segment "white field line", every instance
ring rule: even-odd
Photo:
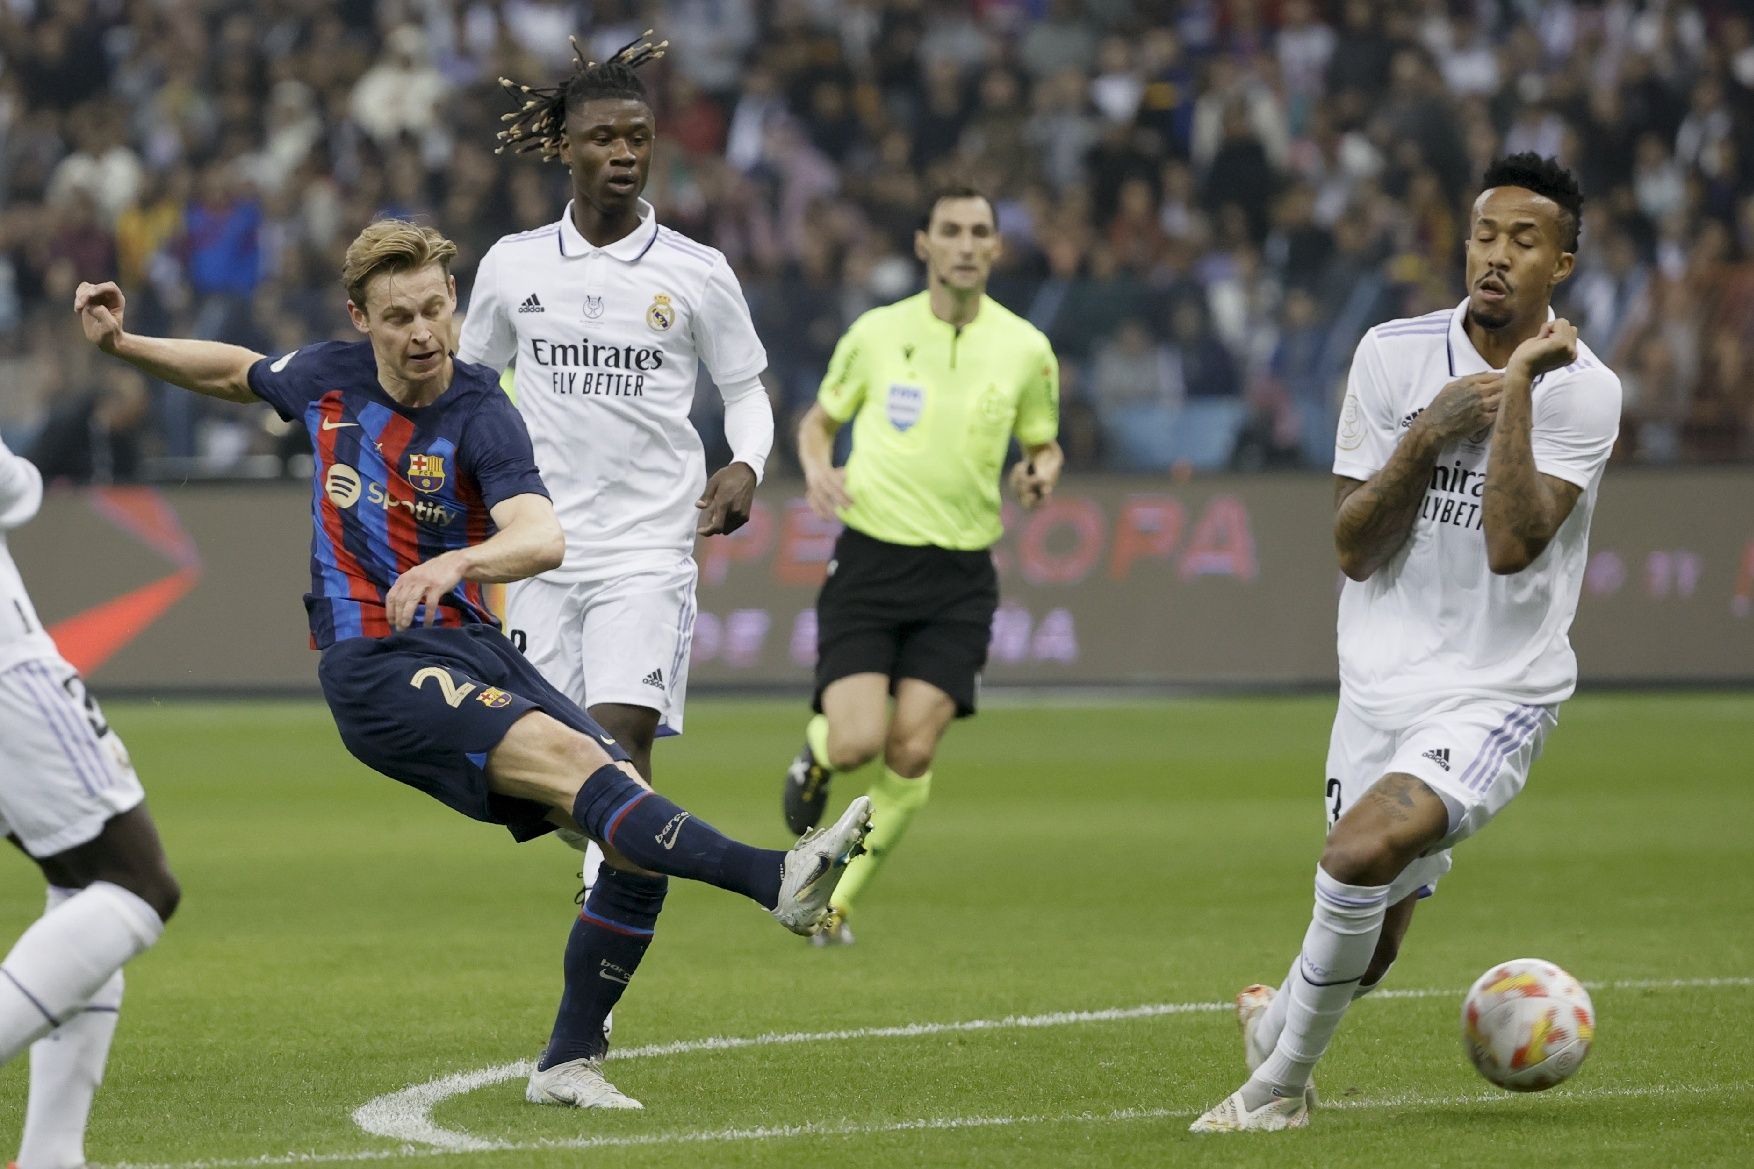
[[[356,1110],[352,1118],[365,1132],[401,1142],[401,1147],[350,1153],[295,1153],[249,1158],[158,1164],[118,1163],[113,1169],[247,1169],[251,1167],[376,1161],[467,1152],[528,1151],[549,1148],[578,1149],[758,1140],[807,1135],[841,1135],[1064,1122],[1104,1122],[1171,1117],[1179,1113],[1161,1110],[998,1117],[932,1118],[881,1125],[807,1125],[517,1143],[490,1140],[442,1128],[432,1120],[431,1111],[446,1099],[530,1074],[533,1062],[519,1061],[444,1077],[377,1097]],[[611,1059],[632,1059],[804,1043],[916,1037],[995,1030],[1040,1028],[1234,1010],[1233,1001],[1146,1004],[1134,1007],[818,1032],[771,1033],[752,1037],[716,1037],[629,1048],[609,1054]],[[1590,990],[1656,990],[1754,987],[1754,976],[1668,980],[1640,979],[1585,983]],[[1322,1108],[1383,1108],[1497,1101],[1514,1097],[1494,1095],[1442,1097],[1387,1097],[1323,1103]],[[1720,1090],[1652,1088],[1567,1091],[1567,1098],[1696,1094]],[[1460,996],[1461,991],[1443,988],[1387,989],[1373,993],[1371,999],[1419,999]]]
[[[114,1163],[107,1169],[268,1169],[280,1166],[343,1164],[439,1158],[477,1152],[516,1153],[756,1142],[802,1137],[837,1137],[1060,1124],[1095,1124],[1166,1120],[1190,1120],[1199,1113],[1186,1109],[1148,1108],[1090,1112],[922,1118],[880,1123],[833,1122],[616,1136],[581,1137],[519,1142],[481,1142],[472,1148],[403,1147],[348,1153],[311,1153],[167,1163]],[[1754,1088],[1754,1082],[1742,1081],[1708,1086],[1652,1086],[1591,1089],[1558,1089],[1548,1100],[1580,1101],[1733,1095]],[[1354,1110],[1445,1107],[1502,1104],[1530,1098],[1525,1095],[1495,1093],[1430,1096],[1407,1094],[1323,1102],[1319,1108]]]

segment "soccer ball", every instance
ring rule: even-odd
[[[1477,1071],[1491,1082],[1514,1092],[1544,1091],[1573,1075],[1591,1049],[1595,1028],[1595,1016],[1590,997],[1578,980],[1555,964],[1539,959],[1523,958],[1494,965],[1477,979],[1465,996],[1461,1020],[1464,1046]]]

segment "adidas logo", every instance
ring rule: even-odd
[[[521,313],[543,313],[545,309],[534,292],[520,305],[517,311]]]
[[[645,684],[660,689],[664,689],[664,682],[661,669],[654,669],[641,680]]]
[[[1433,761],[1446,772],[1450,771],[1450,754],[1448,748],[1434,748],[1423,753],[1423,757]]]

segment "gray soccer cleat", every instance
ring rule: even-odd
[[[640,1102],[624,1094],[605,1078],[599,1060],[578,1059],[533,1072],[526,1087],[526,1099],[529,1103],[575,1107],[626,1110],[644,1109]]]
[[[816,759],[807,741],[787,770],[783,790],[783,811],[788,828],[795,833],[804,833],[814,828],[820,823],[826,807],[830,783],[835,772]]]
[[[772,915],[794,933],[810,937],[821,929],[829,912],[828,902],[848,862],[863,851],[862,841],[871,828],[871,804],[868,797],[862,796],[854,800],[840,818],[827,829],[807,831],[787,854],[783,863],[781,889]]]

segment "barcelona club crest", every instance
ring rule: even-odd
[[[886,417],[899,432],[906,432],[918,422],[923,412],[924,392],[923,387],[893,383],[888,390]]]
[[[668,295],[660,293],[655,295],[652,303],[646,312],[646,322],[651,329],[661,332],[669,330],[676,321],[676,311]]]
[[[445,481],[444,455],[425,453],[427,454],[410,454],[407,478],[411,486],[424,493],[432,493],[441,489]]]
[[[477,701],[489,708],[502,708],[510,704],[511,698],[509,693],[496,687],[488,686],[477,697]]]

